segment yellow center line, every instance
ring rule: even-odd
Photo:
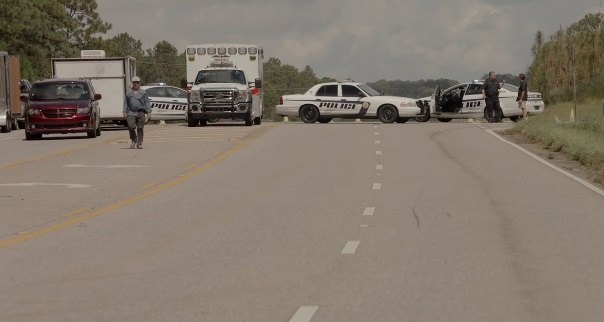
[[[29,241],[33,239],[47,235],[54,232],[74,226],[88,220],[128,206],[153,196],[163,191],[180,185],[194,177],[203,173],[231,157],[248,146],[257,139],[277,125],[271,124],[255,130],[248,135],[231,148],[221,153],[214,158],[191,169],[186,171],[181,175],[164,183],[151,187],[141,192],[99,209],[79,215],[80,216],[73,215],[68,220],[58,223],[14,237],[0,241],[0,249],[2,249]]]
[[[76,215],[81,214],[88,211],[92,209],[93,208],[80,208],[73,211],[63,215],[63,217],[71,217]]]

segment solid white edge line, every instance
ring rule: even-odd
[[[492,130],[479,125],[479,127],[486,131],[500,140],[512,146],[530,156],[536,160],[556,171],[560,173],[565,175],[575,181],[581,184],[603,197],[604,197],[604,191],[596,186],[568,172],[563,170],[549,162],[532,153],[520,146],[503,138]]]
[[[374,183],[373,186],[373,190],[381,190],[381,183]]]
[[[299,307],[295,314],[290,318],[289,322],[309,322],[313,317],[319,307],[317,306],[302,306],[300,307]]]
[[[341,254],[355,254],[356,251],[360,243],[360,241],[348,241],[345,246],[341,252]]]
[[[366,207],[363,213],[363,216],[373,216],[375,211],[375,207]]]

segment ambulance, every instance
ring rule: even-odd
[[[208,121],[218,119],[243,120],[246,126],[259,125],[262,119],[263,107],[262,81],[263,77],[263,49],[256,45],[242,44],[201,44],[187,46],[185,53],[187,76],[190,91],[186,114],[187,126],[192,127],[199,125],[206,126]]]

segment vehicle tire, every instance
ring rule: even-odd
[[[311,105],[305,105],[300,108],[299,115],[301,120],[305,123],[314,123],[318,121],[320,117],[319,111],[318,110],[315,106]]]
[[[510,120],[514,122],[517,122],[521,120],[521,117],[519,116],[513,116],[509,117]]]
[[[17,120],[16,119],[12,119],[11,126],[11,130],[18,130],[19,128],[17,122]]]
[[[101,127],[100,123],[99,123],[96,130],[96,136],[101,136]]]
[[[331,122],[332,118],[330,117],[320,117],[318,120],[319,123],[321,123],[325,124]]]
[[[416,122],[427,122],[429,121],[431,117],[430,114],[431,112],[429,107],[428,107],[425,115],[417,116],[415,118]]]
[[[378,119],[384,123],[392,123],[396,121],[399,117],[398,115],[398,111],[395,106],[390,105],[387,105],[380,107],[377,113]]]
[[[32,134],[27,132],[25,133],[26,139],[27,140],[37,140],[42,138],[42,134]]]
[[[198,121],[200,122],[198,122],[200,126],[204,127],[208,125],[207,124],[209,121],[210,120],[202,119],[200,120]]]
[[[245,126],[252,126],[253,124],[253,119],[252,114],[251,112],[247,114],[245,120]]]
[[[452,121],[452,118],[438,118],[439,121],[445,123]]]
[[[262,117],[258,117],[254,118],[254,124],[256,125],[260,125],[262,121],[261,118]]]
[[[398,123],[405,123],[410,120],[409,119],[408,117],[400,117],[395,121]]]
[[[96,138],[97,136],[97,134],[96,129],[91,130],[87,131],[87,137],[90,138]]]
[[[190,127],[194,127],[198,125],[199,124],[199,120],[195,119],[193,119],[190,115],[187,119],[187,126]]]
[[[25,129],[25,121],[22,121],[18,120],[17,123],[18,129]]]

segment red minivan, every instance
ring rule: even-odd
[[[87,79],[49,79],[35,82],[32,86],[28,99],[28,104],[25,116],[25,132],[26,140],[40,139],[43,134],[87,133],[88,138],[95,138],[101,134],[100,111],[97,101],[101,99],[101,94],[95,93],[92,83]]]

